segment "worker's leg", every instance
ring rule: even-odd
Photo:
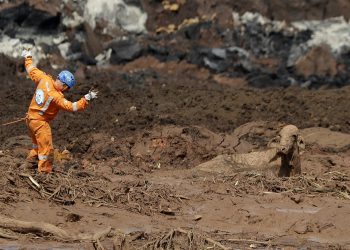
[[[34,131],[32,131],[31,127],[29,125],[30,120],[26,120],[26,122],[29,132],[30,136],[32,140],[32,148],[28,154],[27,156],[27,160],[29,163],[36,164],[38,161],[38,145],[37,141],[35,137]]]
[[[40,172],[51,173],[52,171],[53,155],[53,151],[52,138],[51,129],[49,123],[48,123],[44,121],[31,121],[30,124],[34,129],[31,131],[35,131],[35,137],[37,141],[38,145],[38,160],[39,158],[38,167],[38,171]]]

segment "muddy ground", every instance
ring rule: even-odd
[[[125,65],[99,70],[81,67],[79,85],[68,94],[69,99],[76,100],[94,86],[100,90],[100,97],[84,112],[76,114],[61,113],[52,124],[55,147],[59,152],[66,148],[72,153],[72,160],[56,153],[56,172],[48,177],[22,167],[30,142],[24,122],[0,127],[0,168],[3,174],[0,178],[1,191],[0,198],[1,214],[18,220],[47,222],[72,233],[95,232],[112,226],[110,237],[100,240],[105,249],[112,249],[113,238],[116,246],[124,243],[132,249],[138,248],[203,249],[221,249],[225,247],[235,249],[350,249],[349,230],[350,196],[350,151],[346,139],[350,131],[349,88],[310,90],[298,88],[253,89],[240,80],[229,79],[185,63],[162,63],[149,56]],[[245,152],[264,148],[283,124],[294,124],[300,128],[321,127],[344,133],[329,142],[326,135],[321,143],[308,143],[302,157],[302,177],[278,178],[269,173],[252,171],[217,174],[198,171],[196,166],[223,153]],[[14,62],[2,57],[0,72],[3,80],[0,101],[1,124],[23,117],[34,91],[34,84],[26,78],[20,62]],[[98,247],[90,242],[65,242],[47,234],[4,231],[0,232],[15,239],[0,238],[0,249],[93,249]],[[37,188],[23,173],[29,174],[40,184]],[[40,65],[51,74],[56,73],[44,65]]]

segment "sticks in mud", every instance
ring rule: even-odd
[[[144,245],[141,249],[150,249],[148,248],[155,249],[172,249],[173,244],[173,240],[175,236],[176,233],[183,234],[188,236],[188,245],[192,245],[193,237],[193,232],[184,230],[179,228],[177,229],[172,229],[171,231],[157,239]],[[214,248],[217,247],[224,250],[228,250],[229,248],[214,240],[208,237],[203,238],[205,242],[210,243],[214,245]]]
[[[124,207],[129,210],[145,214],[150,214],[164,210],[160,205],[162,200],[178,202],[189,199],[187,197],[173,193],[170,186],[161,184],[153,184],[148,182],[132,181],[117,183],[112,183],[102,176],[92,173],[87,170],[82,171],[71,169],[66,172],[55,172],[47,176],[38,175],[36,172],[24,173],[20,173],[14,174],[13,183],[17,182],[14,177],[18,177],[39,194],[43,198],[60,204],[69,205],[73,205],[77,199],[86,204],[93,205],[97,207],[104,206],[118,208]]]
[[[0,228],[8,229],[14,232],[27,233],[32,233],[38,235],[52,235],[55,239],[69,242],[72,241],[91,241],[96,244],[101,246],[100,241],[109,235],[112,229],[113,228],[109,227],[101,231],[97,232],[93,234],[76,234],[70,233],[54,225],[48,223],[42,222],[36,222],[24,221],[10,218],[0,215]],[[18,237],[5,234],[0,231],[0,237],[8,238],[12,239],[16,239]]]

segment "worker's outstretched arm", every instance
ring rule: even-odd
[[[88,103],[88,102],[84,97],[79,100],[80,101],[74,102],[69,101],[62,97],[54,97],[53,99],[53,103],[57,105],[60,109],[70,112],[74,112],[83,110],[87,107]]]
[[[45,73],[33,65],[33,61],[31,52],[32,51],[24,49],[26,50],[23,50],[22,55],[25,59],[25,67],[28,74],[33,81],[37,84],[38,84],[45,74]]]
[[[78,101],[73,103],[65,99],[64,97],[60,96],[53,97],[53,103],[54,103],[61,109],[70,112],[74,112],[84,110],[87,106],[89,101],[90,101],[93,99],[97,98],[97,93],[99,92],[92,90],[94,91],[91,91]]]

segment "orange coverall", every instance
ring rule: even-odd
[[[65,99],[63,93],[55,89],[54,84],[54,79],[37,68],[33,66],[31,57],[27,57],[25,60],[25,67],[27,72],[30,77],[36,84],[36,90],[29,107],[26,122],[32,139],[33,147],[26,158],[30,162],[38,161],[38,171],[48,173],[52,172],[53,158],[53,149],[51,129],[49,123],[57,114],[60,109],[67,111],[73,112],[82,110],[86,108],[88,104],[87,100],[83,97],[78,101],[73,103]]]

